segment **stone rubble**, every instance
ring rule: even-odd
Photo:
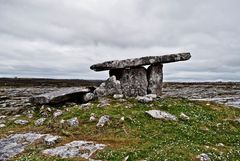
[[[64,113],[60,110],[56,110],[53,114],[53,118],[56,118],[62,115]]]
[[[190,120],[190,117],[183,113],[182,112],[179,116],[180,119],[184,121]]]

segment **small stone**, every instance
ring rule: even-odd
[[[41,118],[35,121],[35,126],[42,126],[44,123],[46,119],[47,118]]]
[[[155,94],[148,94],[145,96],[153,99],[156,99],[157,97],[157,95]]]
[[[47,107],[47,111],[50,112],[52,112],[52,109],[49,107]]]
[[[7,126],[4,124],[0,124],[0,128],[3,128]]]
[[[3,115],[1,117],[0,115],[0,119],[4,119],[8,116]]]
[[[138,96],[135,98],[139,101],[138,102],[144,103],[148,103],[153,101],[153,98],[145,96]]]
[[[96,115],[93,113],[91,113],[91,115],[89,119],[89,121],[95,121],[96,119]]]
[[[60,110],[57,110],[57,111],[53,113],[53,117],[56,118],[59,116],[60,116],[64,113]]]
[[[179,117],[180,117],[180,119],[185,121],[190,120],[190,117],[183,113],[181,113]]]
[[[83,101],[86,102],[88,102],[94,99],[95,97],[94,93],[86,93],[83,97]]]
[[[47,135],[44,139],[44,144],[52,146],[52,145],[56,144],[61,137],[59,136]]]
[[[207,154],[203,153],[199,155],[196,157],[197,160],[202,161],[211,161],[211,160]]]
[[[24,125],[30,122],[26,120],[15,120],[14,122],[15,124]]]
[[[125,157],[123,161],[127,161],[129,157],[128,155],[127,157]]]
[[[27,114],[27,116],[29,119],[33,118],[33,114]]]
[[[217,146],[219,147],[223,147],[226,146],[222,143],[218,143]]]
[[[158,110],[150,110],[145,112],[151,116],[156,119],[160,119],[168,121],[172,120],[170,121],[177,121],[177,120],[176,116],[170,114],[166,112]]]
[[[79,121],[78,121],[77,117],[73,117],[75,118],[72,118],[68,120],[66,120],[67,124],[70,126],[78,126],[79,125]]]
[[[122,122],[126,121],[125,120],[125,117],[121,117],[120,120]]]
[[[210,103],[205,104],[208,106],[210,106]]]
[[[92,103],[84,103],[86,104],[82,104],[80,107],[84,109],[87,109],[92,106]]]
[[[102,127],[106,125],[110,120],[110,116],[106,115],[105,115],[101,117],[98,122],[96,126],[98,127]]]
[[[66,121],[62,119],[61,121],[60,119],[60,124],[64,124],[65,122]]]
[[[120,99],[124,97],[123,94],[114,94],[113,97],[115,99]]]

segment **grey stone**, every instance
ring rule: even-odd
[[[55,156],[63,158],[68,158],[79,157],[87,159],[89,159],[96,151],[101,150],[106,146],[103,144],[97,144],[93,142],[87,141],[74,141],[72,142],[71,142],[62,146],[51,149],[47,149],[42,151],[42,153],[46,155]]]
[[[83,100],[84,102],[88,102],[92,100],[94,100],[95,96],[94,93],[86,93],[85,95],[84,93]]]
[[[25,120],[15,120],[14,122],[15,124],[24,125],[29,123],[29,121]]]
[[[3,161],[9,160],[11,158],[17,155],[18,154],[23,152],[25,147],[28,145],[29,145],[38,139],[39,139],[45,135],[34,133],[26,133],[24,134],[17,134],[11,135],[6,138],[1,139],[0,142],[0,160]]]
[[[64,113],[60,110],[58,110],[54,112],[53,115],[54,118],[58,118],[57,117],[62,115]]]
[[[118,69],[135,67],[147,65],[162,63],[167,63],[179,61],[183,61],[187,60],[191,58],[191,54],[189,53],[180,53],[178,54],[174,54],[159,56],[150,56],[138,58],[122,60],[107,61],[102,63],[92,65],[90,68],[91,69],[95,71],[101,71],[105,70]]]
[[[106,125],[110,120],[110,116],[106,115],[105,115],[101,117],[98,122],[96,126],[98,127],[102,127]]]
[[[207,154],[203,153],[199,155],[196,157],[197,160],[202,161],[211,161],[211,160]]]
[[[95,89],[94,93],[99,97],[107,96],[117,94],[122,94],[121,86],[120,81],[116,80],[116,77],[114,76],[112,76],[109,78],[104,82],[97,88]]]
[[[150,66],[149,66],[147,70],[147,74],[148,84],[147,93],[151,94],[155,94],[159,96],[160,95],[162,94],[163,76],[162,67],[164,66],[161,64],[155,64]]]
[[[121,82],[121,87],[123,95],[126,96],[130,97],[143,96],[147,94],[147,88],[148,84],[147,79],[147,72],[145,68],[143,67],[136,67],[134,68],[124,69],[120,69],[110,70],[109,74],[111,76],[115,75],[117,79]]]
[[[77,117],[73,117],[75,118],[72,118],[68,120],[66,120],[67,124],[70,126],[78,126],[79,125],[79,121],[78,121]]]
[[[157,119],[159,119],[169,121],[169,120],[174,121],[178,120],[177,119],[176,116],[170,114],[166,112],[158,110],[150,110],[145,112],[154,118]]]
[[[2,128],[6,127],[6,125],[2,123],[0,124],[0,128]]]
[[[190,120],[190,117],[183,113],[181,113],[179,117],[180,119],[185,121]]]
[[[96,114],[95,113],[91,113],[91,117],[90,115],[89,121],[96,121]]]
[[[144,103],[148,103],[153,101],[153,98],[152,97],[142,96],[138,96],[137,95],[136,100],[138,100],[138,102]]]
[[[35,126],[42,126],[46,120],[46,118],[41,118],[35,121]]]
[[[49,134],[47,135],[46,136],[43,140],[44,144],[52,146],[53,145],[57,143],[61,137],[59,136],[54,136]]]
[[[120,99],[124,97],[123,94],[114,94],[113,97],[115,99]]]
[[[30,99],[31,102],[35,104],[53,104],[62,103],[68,101],[72,101],[81,100],[78,98],[82,98],[84,94],[85,94],[91,91],[89,88],[81,87],[77,87],[79,88],[67,88],[61,89],[57,91],[55,91],[48,93],[40,95],[35,96]]]

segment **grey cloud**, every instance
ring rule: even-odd
[[[171,53],[188,51],[192,53],[192,59],[187,62],[164,65],[165,73],[165,80],[172,81],[203,80],[240,80],[239,47],[240,39],[239,16],[240,12],[238,8],[240,1],[236,0],[205,0],[201,1],[197,0],[151,0],[147,1],[143,0],[107,0],[103,1],[89,0],[70,0],[66,1],[62,0],[0,0],[0,60],[0,76],[17,76],[51,77],[56,78],[60,77],[75,78],[107,78],[107,72],[96,73],[88,69],[91,64],[113,59],[121,59],[137,57],[149,55],[158,55]]]

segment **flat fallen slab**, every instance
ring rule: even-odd
[[[191,58],[191,54],[189,53],[180,53],[176,54],[172,54],[160,56],[150,56],[138,58],[131,59],[119,60],[108,61],[101,63],[92,65],[90,68],[91,69],[95,71],[101,71],[115,69],[127,68],[141,66],[145,65],[149,65],[161,63],[168,63],[180,61],[185,61]]]
[[[82,87],[79,87],[75,88],[67,88],[61,89],[57,91],[55,91],[48,93],[35,96],[34,96],[29,100],[34,104],[53,104],[60,103],[68,101],[72,101],[78,99],[80,100],[83,95],[89,92],[91,92],[91,89],[89,88]]]

